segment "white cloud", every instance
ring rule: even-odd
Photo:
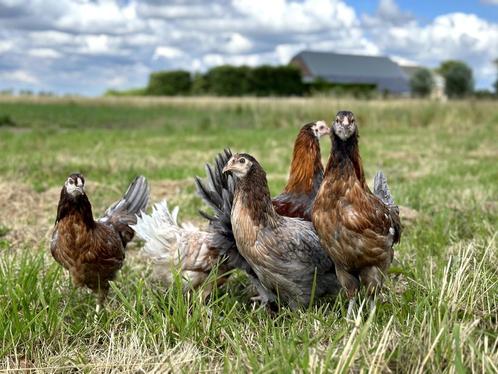
[[[395,0],[380,0],[377,12],[377,15],[385,21],[387,20],[396,22],[397,21],[405,21],[411,19],[412,17],[408,12],[404,12],[400,9]]]
[[[225,44],[222,49],[228,53],[234,54],[246,52],[251,49],[253,45],[249,39],[238,33],[232,33]]]
[[[78,31],[82,33],[93,33],[97,32],[118,34],[138,31],[142,28],[143,24],[136,16],[135,3],[132,2],[122,8],[117,1],[84,2],[77,2],[65,0],[60,0],[64,5],[64,13],[54,21],[55,26],[67,30]]]
[[[471,65],[478,82],[489,82],[493,78],[489,75],[490,67],[498,49],[498,24],[492,24],[472,14],[454,13],[436,17],[433,21],[426,25],[419,25],[416,21],[404,26],[394,26],[373,32],[373,39],[381,49],[391,54],[401,56],[406,59],[430,66],[437,66],[442,61],[450,59],[460,59]]]
[[[41,58],[52,59],[61,57],[60,53],[52,49],[48,48],[34,48],[29,51],[28,54],[33,57],[37,58]]]
[[[416,66],[418,65],[417,61],[409,59],[399,56],[391,55],[390,58],[395,62],[400,65],[405,66]]]
[[[196,4],[187,2],[179,4],[172,4],[140,2],[136,4],[136,10],[140,17],[146,18],[163,19],[200,19],[217,16],[217,17],[221,17],[226,13],[222,4],[216,4],[216,2],[203,2]]]
[[[305,0],[301,2],[288,1],[284,0],[233,0],[233,5],[236,10],[250,18],[258,27],[271,31],[284,31],[302,33],[314,32],[324,30],[328,30],[339,27],[351,27],[356,21],[355,13],[353,9],[341,1],[329,0]]]
[[[106,35],[101,35],[90,35],[86,37],[86,48],[83,49],[85,52],[93,54],[107,53],[109,50],[109,37]]]
[[[123,88],[145,85],[149,71],[180,68],[203,71],[213,66],[223,64],[250,65],[287,63],[295,54],[304,49],[360,54],[389,55],[399,61],[435,66],[445,59],[461,59],[472,65],[479,84],[486,86],[494,79],[494,67],[491,62],[498,48],[498,23],[484,20],[475,15],[460,13],[444,14],[431,20],[418,21],[415,16],[401,9],[395,0],[380,0],[378,7],[373,14],[359,14],[343,0],[215,0],[208,2],[197,0],[171,0],[167,2],[156,0],[33,0],[28,2],[17,0],[0,0],[1,17],[0,28],[0,73],[2,77],[0,88],[33,86],[51,90],[99,94],[109,87]]]
[[[294,56],[304,49],[306,49],[306,45],[304,44],[282,44],[277,46],[275,50],[279,63],[284,64],[288,63],[291,59]]]
[[[34,76],[30,73],[26,71],[22,70],[16,70],[12,71],[8,71],[0,73],[0,77],[6,81],[15,82],[25,83],[34,85],[38,85],[40,83],[39,82],[38,78]]]
[[[173,59],[178,58],[183,56],[184,54],[182,51],[177,48],[166,46],[161,46],[156,48],[154,52],[153,59],[165,58],[166,59]]]
[[[13,44],[11,41],[7,40],[0,40],[0,53],[4,53],[8,51],[13,48]]]

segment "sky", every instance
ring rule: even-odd
[[[472,67],[477,88],[490,88],[497,75],[493,62],[498,56],[498,0],[457,1],[453,0],[381,0],[377,1],[311,0],[33,0],[0,0],[0,89],[28,89],[34,91],[49,91],[60,94],[100,95],[108,89],[125,89],[145,86],[151,71],[177,69],[201,72],[221,64],[251,65],[288,63],[291,57],[303,49],[344,53],[388,56],[400,63],[436,67],[445,59],[461,59]]]

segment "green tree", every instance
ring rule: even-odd
[[[208,82],[206,78],[203,74],[199,73],[194,74],[194,75],[192,79],[192,83],[191,92],[194,95],[204,95],[208,93],[209,93],[209,86]]]
[[[277,66],[263,65],[258,67],[253,68],[250,73],[249,86],[250,93],[259,96],[290,96],[303,95],[304,91],[304,87],[300,71],[295,66]]]
[[[209,92],[216,95],[225,96],[241,96],[249,94],[249,76],[250,68],[246,66],[237,66],[223,65],[210,69],[205,76],[206,82]]]
[[[421,97],[425,97],[429,95],[432,91],[434,85],[434,81],[433,76],[430,70],[425,68],[419,68],[414,74],[411,78],[410,83],[411,90],[413,95]]]
[[[438,70],[445,80],[445,92],[448,97],[453,98],[459,98],[467,96],[473,93],[474,85],[473,76],[472,71],[468,65],[461,61],[450,60],[442,63]]]
[[[162,71],[151,73],[149,77],[149,81],[146,90],[146,94],[151,95],[163,96],[186,95],[190,94],[192,83],[191,76],[188,71],[178,70],[174,71]]]

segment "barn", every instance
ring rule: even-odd
[[[302,51],[291,59],[290,63],[300,69],[305,83],[312,83],[318,81],[339,85],[367,85],[375,87],[380,92],[401,95],[410,93],[409,77],[396,63],[387,57],[379,56],[370,56],[342,54],[327,52]]]

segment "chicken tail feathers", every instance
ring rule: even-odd
[[[386,205],[390,206],[394,205],[394,200],[391,194],[389,187],[387,183],[387,179],[382,171],[378,171],[374,178],[374,194],[383,201]]]
[[[139,217],[145,209],[148,203],[150,192],[150,188],[146,178],[142,176],[137,176],[129,186],[122,198],[110,206],[106,211],[103,217],[99,219],[99,222],[110,224],[119,234],[122,240],[124,246],[133,239],[134,231],[128,226],[137,223],[137,214]]]
[[[177,219],[179,208],[175,207],[172,211],[169,210],[167,202],[165,200],[155,204],[150,215],[144,213],[138,216],[135,224],[130,225],[139,237],[145,241],[143,252],[146,256],[155,262],[169,262],[171,257],[176,251],[177,235],[181,229],[178,224]]]
[[[399,215],[399,207],[395,203],[388,186],[386,177],[382,171],[378,171],[374,178],[374,194],[388,207],[390,215],[392,226],[394,230],[393,237],[393,243],[399,243],[402,231],[402,227]]]
[[[200,214],[210,222],[210,232],[213,234],[212,241],[213,246],[219,250],[221,254],[226,254],[229,249],[235,247],[235,240],[233,234],[231,220],[231,212],[235,188],[233,177],[227,174],[223,174],[223,168],[231,157],[232,153],[229,149],[225,149],[224,152],[218,154],[215,160],[214,166],[207,164],[206,169],[207,178],[204,180],[198,177],[195,178],[197,192],[206,204],[213,209],[214,213],[210,214],[204,211],[200,211]]]
[[[174,276],[179,270],[185,286],[189,285],[195,287],[199,286],[207,277],[212,268],[217,262],[217,253],[208,249],[209,234],[201,231],[193,225],[188,223],[178,224],[178,206],[170,212],[167,202],[163,201],[155,204],[150,215],[144,213],[137,218],[137,223],[130,226],[145,243],[141,253],[151,262],[155,277],[169,286],[174,281]]]

